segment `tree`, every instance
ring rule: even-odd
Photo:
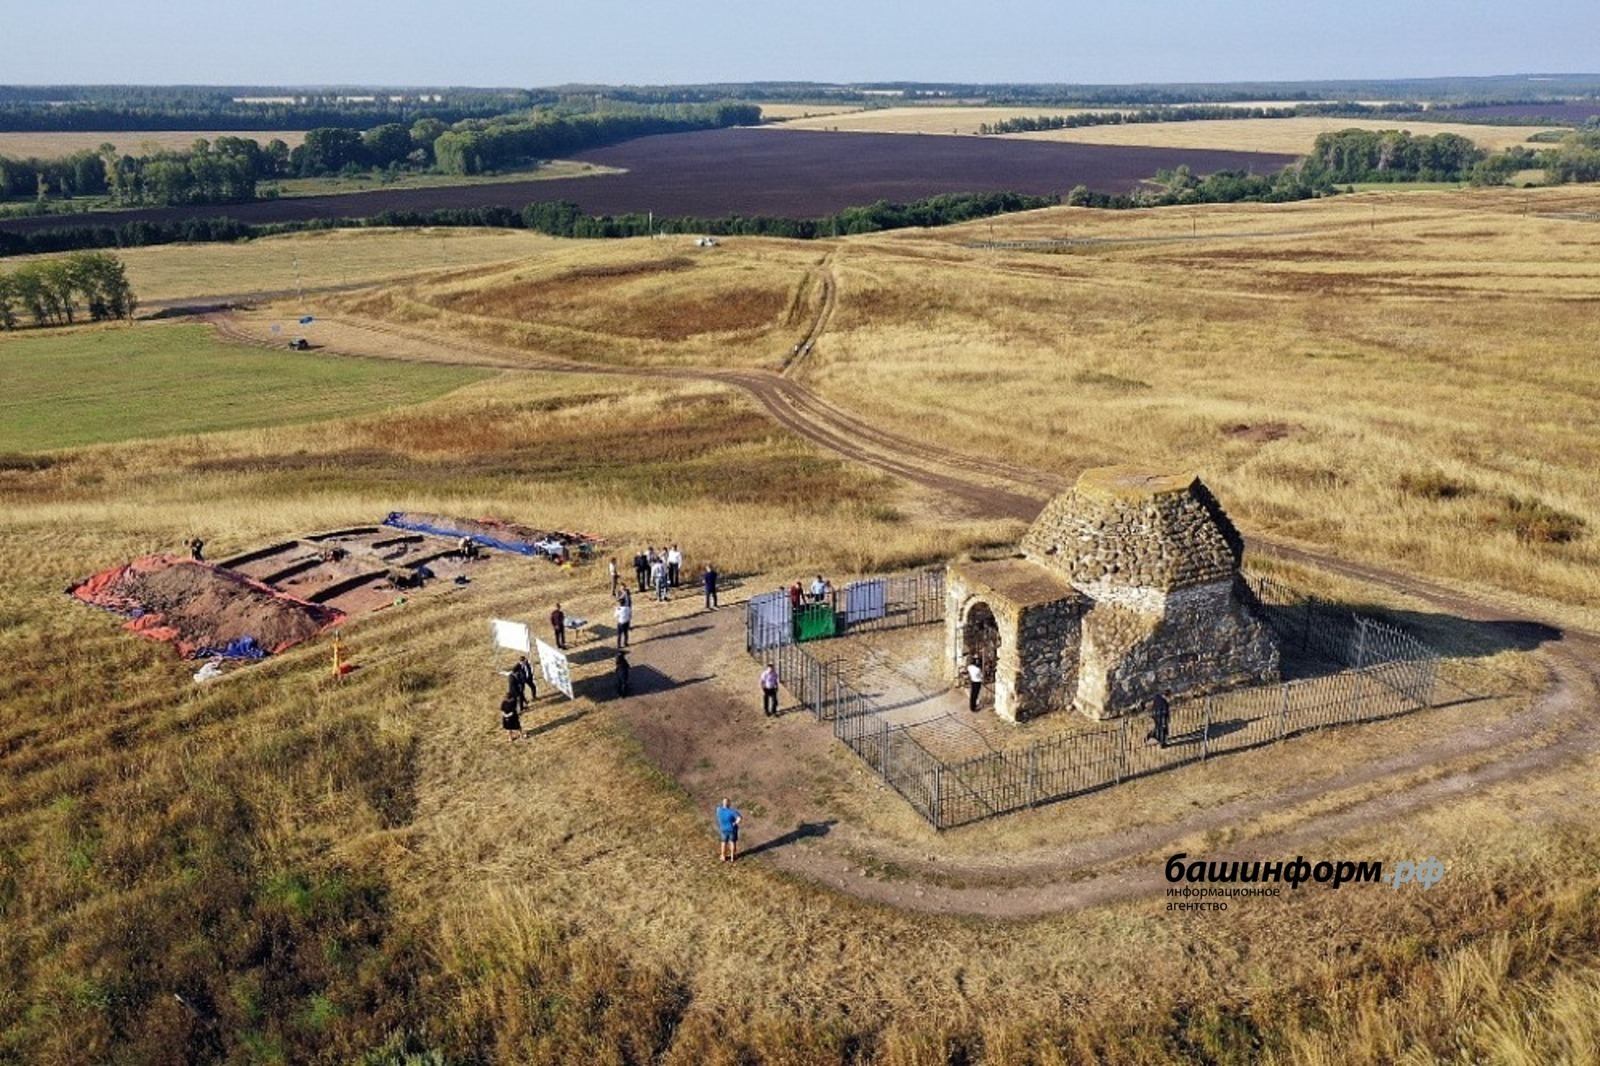
[[[322,127],[308,131],[302,144],[294,151],[299,157],[298,172],[305,177],[338,172],[351,165],[360,165],[363,161],[363,148],[361,134],[352,129],[335,127]]]
[[[361,135],[362,148],[366,163],[374,167],[384,168],[405,163],[414,148],[410,130],[401,124],[393,123],[374,127]]]
[[[12,274],[0,274],[0,328],[8,331],[16,328],[17,321],[15,311],[17,296],[16,287]]]

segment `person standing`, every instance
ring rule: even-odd
[[[626,650],[618,650],[615,660],[614,670],[616,686],[616,694],[619,698],[628,696],[630,689],[630,678],[631,672]]]
[[[801,607],[803,600],[803,594],[800,581],[796,580],[788,591],[791,609],[791,613],[798,613]]]
[[[520,720],[520,714],[526,705],[525,689],[532,689],[531,668],[526,657],[521,657],[508,674],[508,690],[500,706],[502,727],[511,742],[520,739],[525,735]]]
[[[1144,742],[1148,745],[1152,741],[1156,742],[1160,748],[1167,748],[1169,743],[1170,703],[1167,695],[1163,692],[1156,695],[1152,701],[1152,727]]]
[[[550,620],[557,648],[566,650],[566,638],[565,615],[560,603],[558,602],[551,613]]]
[[[656,601],[665,602],[669,600],[667,566],[663,559],[658,558],[653,565],[651,574],[655,592]]]
[[[763,712],[765,716],[774,717],[778,714],[779,697],[778,692],[780,682],[778,672],[774,664],[769,662],[760,676],[759,682],[762,694],[763,706]]]
[[[646,591],[649,568],[647,557],[645,552],[641,550],[634,557],[633,563],[637,586],[637,591],[642,592]]]
[[[518,701],[509,695],[501,702],[501,724],[509,741],[519,740],[525,735],[520,720],[520,711]]]
[[[822,575],[818,573],[810,589],[812,603],[822,603],[827,593],[828,585]]]
[[[702,580],[705,598],[705,607],[709,610],[719,608],[717,584],[719,576],[712,563],[707,563],[703,571]]]
[[[614,597],[617,595],[620,584],[620,577],[617,560],[616,556],[612,555],[609,560],[608,566],[610,585],[610,595]]]
[[[716,811],[716,818],[721,844],[721,862],[730,862],[736,858],[739,826],[742,820],[740,812],[732,807],[729,799],[724,797]]]
[[[534,671],[526,655],[519,657],[509,676],[509,685],[510,695],[517,699],[520,710],[525,708],[527,701],[538,699]]]
[[[629,646],[629,637],[632,615],[631,598],[625,589],[619,598],[615,612],[615,617],[617,636],[617,649],[623,649]]]
[[[969,686],[969,711],[976,713],[979,708],[979,700],[984,678],[984,672],[982,662],[979,656],[973,654],[969,659],[966,669]]]
[[[682,553],[677,544],[673,544],[666,553],[666,560],[669,585],[674,589],[679,586],[681,565],[683,558]]]

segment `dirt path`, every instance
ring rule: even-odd
[[[867,836],[834,818],[814,796],[815,768],[840,755],[828,731],[800,713],[770,721],[723,683],[712,700],[703,685],[660,685],[627,702],[625,713],[648,754],[709,811],[727,778],[719,763],[731,757],[764,796],[763,809],[747,818],[748,856],[861,897],[921,911],[997,916],[1027,916],[1159,893],[1167,887],[1159,862],[1173,845],[1213,830],[1233,829],[1244,842],[1229,849],[1228,858],[1287,859],[1316,841],[1396,820],[1481,788],[1551,770],[1600,752],[1600,733],[1590,728],[1591,709],[1600,701],[1600,638],[1585,632],[1556,629],[1489,598],[1471,596],[1399,573],[1252,537],[1251,549],[1396,590],[1453,616],[1529,627],[1545,636],[1551,683],[1529,712],[1493,730],[1462,728],[1438,734],[1395,755],[1293,788],[1201,809],[1171,824],[1074,840],[1073,845],[1006,854],[1003,859],[926,854],[929,849]],[[1031,520],[1050,496],[1068,486],[1075,471],[1047,474],[956,453],[864,425],[787,377],[759,371],[596,367],[373,322],[342,320],[331,354],[389,359],[400,341],[418,359],[484,367],[716,381],[748,392],[781,424],[819,446],[965,503],[975,514]],[[722,611],[691,614],[664,627],[650,640],[651,667],[663,678],[735,677],[755,671],[742,649],[741,612],[728,602]],[[277,347],[224,312],[206,316],[227,338]],[[1288,830],[1264,828],[1267,817],[1297,806],[1313,807]],[[893,879],[877,875],[888,864],[897,872]]]

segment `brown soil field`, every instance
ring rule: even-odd
[[[57,159],[83,150],[98,151],[102,144],[112,143],[121,154],[146,154],[151,146],[163,150],[188,150],[197,139],[215,140],[220,137],[236,137],[255,140],[263,146],[273,139],[281,139],[292,149],[304,141],[304,131],[131,131],[0,132],[0,157]]]
[[[1011,191],[1037,195],[1064,193],[1079,184],[1104,192],[1123,193],[1160,170],[1186,164],[1199,174],[1224,169],[1275,170],[1294,161],[1290,155],[1041,143],[999,138],[906,137],[887,134],[836,134],[742,128],[649,137],[577,155],[576,160],[628,171],[594,177],[298,198],[233,205],[98,213],[93,224],[111,226],[138,220],[163,221],[196,217],[227,217],[254,224],[371,215],[381,212],[504,206],[518,209],[532,202],[571,201],[593,214],[653,213],[657,216],[721,217],[729,215],[811,218],[882,200],[906,202],[945,193]],[[60,218],[0,220],[0,232],[59,228]]]
[[[1523,104],[1490,105],[1446,110],[1439,113],[1469,121],[1518,121],[1529,122],[1539,120],[1578,125],[1600,114],[1600,102],[1546,102]]]

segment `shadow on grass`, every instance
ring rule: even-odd
[[[523,737],[530,739],[574,723],[585,717],[587,712],[580,710],[576,710],[560,717],[533,727],[525,728]]]
[[[801,822],[791,831],[749,848],[742,853],[740,857],[747,858],[767,851],[774,850],[810,838],[820,838],[826,836],[837,823],[837,818],[819,822]]]

